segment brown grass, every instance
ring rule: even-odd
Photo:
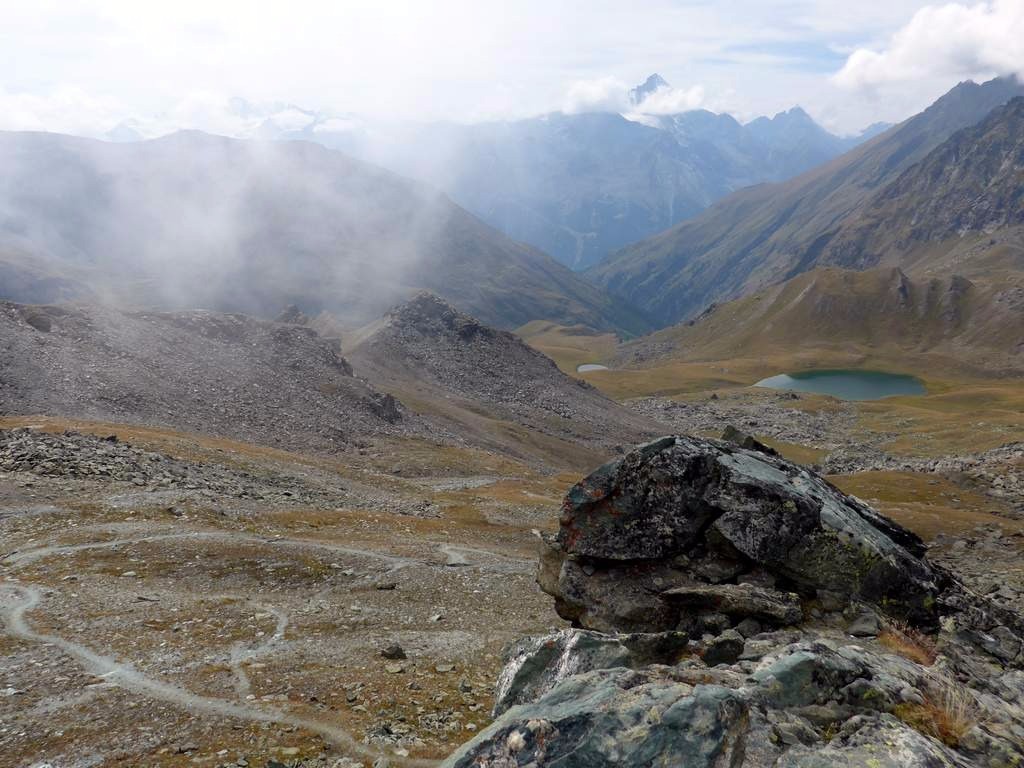
[[[878,642],[889,650],[922,666],[930,666],[934,664],[938,654],[934,641],[928,636],[908,625],[900,623],[892,623],[885,627],[878,635]]]
[[[553,359],[562,371],[575,376],[577,367],[583,363],[605,363],[617,350],[618,341],[614,334],[597,332],[582,326],[567,327],[546,321],[533,321],[519,328],[515,331],[526,343]]]
[[[863,499],[879,511],[929,540],[939,533],[952,534],[965,534],[982,524],[998,524],[1008,533],[1024,530],[1024,524],[1006,517],[1011,510],[1005,501],[994,499],[951,479],[924,473],[876,471],[842,475],[833,475],[827,478],[843,491]]]
[[[969,689],[946,680],[936,680],[925,696],[923,704],[909,703],[900,704],[892,712],[907,724],[922,734],[932,737],[953,748],[957,748],[965,735],[973,728],[984,720],[983,713],[977,701]]]

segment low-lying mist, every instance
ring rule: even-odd
[[[489,322],[509,327],[540,318],[610,327],[626,316],[606,295],[535,249],[515,242],[474,218],[434,189],[310,142],[237,140],[195,132],[182,132],[151,141],[116,144],[44,133],[0,133],[0,164],[6,171],[0,182],[0,298],[34,302],[80,300],[140,308],[204,308],[272,316],[292,302],[308,314],[329,311],[350,327],[371,320],[420,289],[433,290]]]

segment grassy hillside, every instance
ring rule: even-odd
[[[914,280],[896,268],[878,268],[861,272],[823,267],[743,298],[711,308],[700,317],[623,346],[617,355],[620,363],[637,363],[649,367],[652,361],[673,360],[691,362],[765,358],[813,354],[813,349],[840,355],[889,356],[917,355],[949,358],[958,370],[1010,373],[1024,371],[1024,273],[1004,272],[991,281],[972,281],[958,276]]]

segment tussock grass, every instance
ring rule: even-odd
[[[897,706],[892,713],[908,725],[924,735],[932,737],[953,748],[957,748],[966,734],[985,720],[985,713],[969,688],[944,679],[934,678],[929,685],[922,704],[906,703]]]
[[[902,622],[894,622],[887,625],[879,634],[877,639],[880,644],[893,652],[922,666],[932,666],[935,662],[938,655],[935,643],[931,638],[918,630]]]

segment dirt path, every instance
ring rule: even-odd
[[[235,689],[240,699],[246,699],[251,693],[250,681],[243,665],[247,662],[251,662],[271,651],[275,645],[283,641],[288,624],[288,616],[272,606],[253,602],[253,606],[273,615],[276,620],[275,630],[271,636],[254,647],[248,647],[243,643],[238,643],[232,647],[229,661],[235,681]]]
[[[53,646],[72,657],[87,671],[128,691],[172,704],[192,713],[200,712],[243,720],[291,725],[311,731],[354,755],[373,760],[383,756],[396,763],[414,768],[437,765],[435,761],[418,759],[402,758],[366,746],[358,741],[345,729],[322,721],[296,716],[274,707],[258,707],[252,704],[198,695],[180,687],[158,680],[115,658],[98,653],[82,645],[58,636],[36,632],[26,620],[25,614],[37,608],[42,602],[42,591],[36,587],[16,582],[0,583],[0,615],[7,633],[22,640]],[[264,653],[279,635],[275,634],[255,651]],[[287,620],[281,615],[277,625],[282,635]]]

